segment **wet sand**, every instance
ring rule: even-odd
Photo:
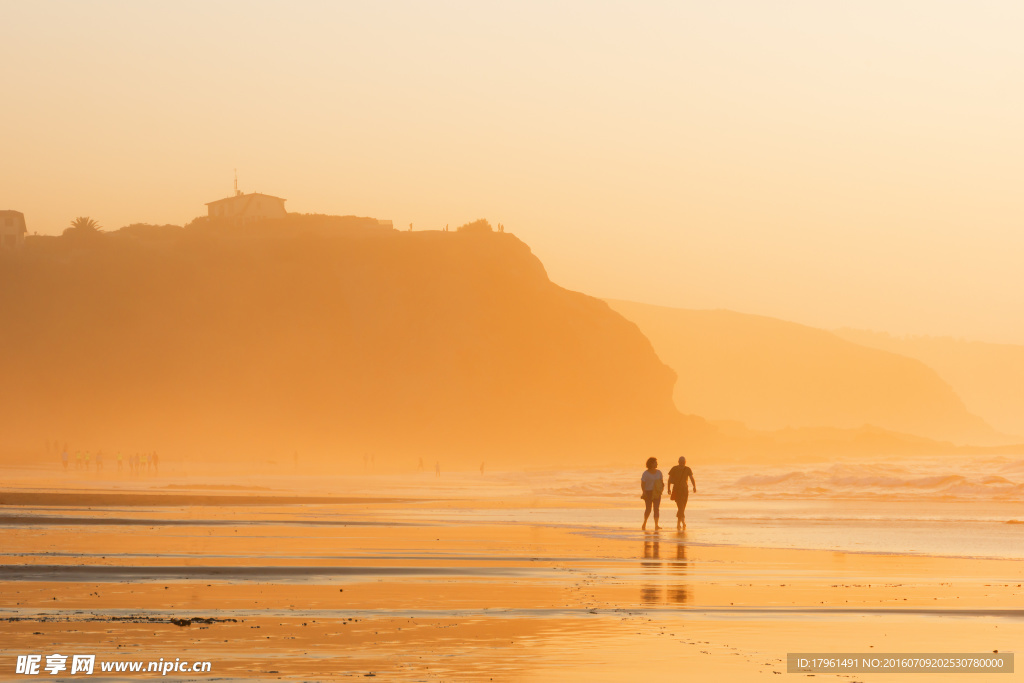
[[[385,680],[624,681],[642,678],[743,681],[786,675],[786,652],[1011,652],[1024,637],[1024,566],[1018,561],[715,545],[693,522],[686,532],[644,533],[626,524],[639,521],[636,509],[622,508],[623,526],[597,529],[570,523],[582,502],[564,500],[566,524],[529,522],[531,509],[557,507],[560,500],[530,497],[375,500],[359,497],[314,502],[300,495],[251,503],[249,493],[232,501],[162,504],[156,492],[138,492],[146,504],[128,504],[97,486],[87,493],[97,508],[73,504],[68,492],[54,491],[35,502],[0,505],[0,624],[3,678],[11,678],[17,654],[97,654],[97,661],[209,660],[212,672],[177,677],[189,680],[335,680],[372,674]],[[843,680],[931,680],[936,674],[817,674]],[[958,675],[943,680],[1013,680],[1021,674]],[[148,674],[97,674],[93,678],[135,680]]]
[[[30,492],[18,491],[0,491],[0,506],[184,506],[264,505],[285,504],[347,504],[388,502],[393,503],[408,502],[403,499],[329,496],[295,496],[267,494],[249,495],[172,494],[159,492],[133,493],[111,492],[79,492],[57,491]]]

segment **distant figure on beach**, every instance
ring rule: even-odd
[[[117,469],[118,471],[122,471],[123,467],[123,456],[120,450],[117,454]]]
[[[68,469],[69,461],[69,456],[65,448],[62,452],[61,457],[63,467],[64,471]]]
[[[480,474],[483,475],[484,475],[485,467],[485,462],[481,462],[480,467]]]
[[[668,491],[671,499],[675,501],[677,506],[677,531],[685,528],[685,509],[688,499],[689,492],[687,486],[687,478],[692,484],[693,492],[696,493],[696,485],[691,468],[686,466],[686,458],[681,456],[678,460],[679,465],[670,468],[668,479]]]
[[[75,458],[75,469],[77,470],[81,469],[82,463],[81,451],[76,451]]]
[[[423,459],[424,458],[420,457],[418,463],[418,471],[424,471],[425,467],[424,464]]]
[[[91,464],[91,455],[90,451],[86,451],[84,457],[84,465],[86,470],[89,472]]]
[[[102,451],[98,451],[96,455],[96,465],[97,471],[103,470],[103,455]]]
[[[436,461],[435,466],[435,476],[439,477],[441,472],[440,465],[439,461]]]
[[[646,531],[646,525],[653,509],[655,525],[655,531],[659,530],[660,504],[661,495],[664,488],[664,479],[661,471],[657,469],[657,458],[649,457],[646,462],[647,469],[642,473],[641,480],[642,498],[645,502],[644,522],[641,529]]]
[[[158,467],[158,454],[155,452],[153,452],[152,457],[152,464],[154,472],[155,473],[157,473]]]

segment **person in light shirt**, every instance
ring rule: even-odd
[[[652,511],[654,515],[655,531],[659,530],[660,504],[661,494],[664,487],[664,479],[661,471],[657,469],[657,459],[651,456],[646,462],[646,468],[641,477],[642,498],[645,502],[645,510],[642,530],[646,530],[647,523]]]

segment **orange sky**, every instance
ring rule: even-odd
[[[857,2],[575,3],[93,2],[0,2],[0,81],[3,85],[0,207],[24,211],[31,231],[58,233],[76,215],[90,215],[110,230],[132,222],[184,223],[231,190],[232,169],[238,167],[241,189],[283,195],[291,211],[370,215],[425,229],[487,217],[528,241],[558,283],[596,295],[688,307],[724,307],[828,327],[840,325],[1024,343],[1024,40],[1024,5],[1014,2]]]

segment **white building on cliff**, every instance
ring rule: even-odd
[[[234,194],[226,198],[207,203],[209,217],[219,219],[229,219],[239,223],[272,218],[282,218],[286,216],[287,212],[284,207],[285,199],[261,193],[255,193],[245,194],[238,190],[238,179],[236,170],[234,184]]]
[[[15,249],[24,245],[25,237],[27,230],[24,215],[20,212],[12,210],[0,210],[0,249]]]
[[[272,218],[280,218],[286,216],[287,212],[284,207],[285,199],[261,193],[244,194],[236,190],[236,195],[207,203],[209,218],[232,219],[243,223],[251,221]]]

